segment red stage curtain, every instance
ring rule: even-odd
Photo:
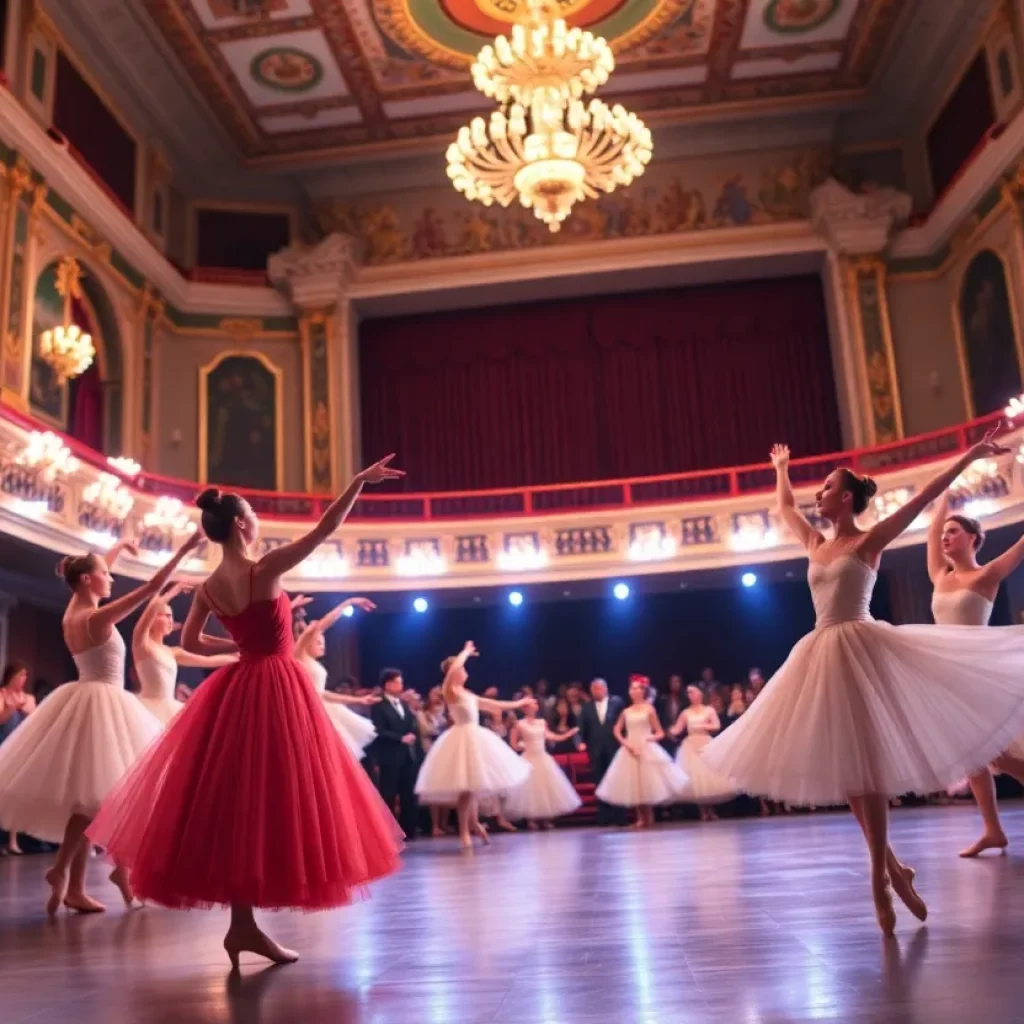
[[[97,362],[95,358],[89,369],[69,383],[68,424],[68,434],[99,452],[104,451],[104,401],[102,381]],[[85,306],[77,300],[72,300],[72,319],[82,330],[92,334],[94,343],[98,345],[95,327]]]
[[[813,276],[465,311],[365,322],[360,331],[363,448],[367,459],[397,451],[410,490],[442,490],[515,486],[687,471],[766,460],[771,440],[787,440],[798,454],[817,454],[841,447],[821,279]]]

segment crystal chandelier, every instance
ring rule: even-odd
[[[479,116],[461,130],[447,151],[447,173],[457,190],[489,207],[495,201],[506,207],[516,198],[556,233],[575,203],[630,184],[644,170],[652,155],[651,135],[644,122],[618,104],[610,108],[599,99],[581,99],[606,81],[615,64],[607,41],[575,28],[569,30],[564,20],[554,16],[551,0],[529,0],[529,23],[514,25],[511,38],[502,36],[482,49],[472,70],[475,87],[503,105],[486,120]]]
[[[91,336],[71,321],[72,299],[82,299],[81,269],[74,257],[64,257],[56,268],[56,290],[63,299],[63,324],[40,333],[40,356],[53,368],[59,385],[63,386],[68,380],[81,374],[91,365],[95,356],[95,350]]]

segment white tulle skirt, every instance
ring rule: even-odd
[[[598,799],[609,804],[626,807],[649,806],[676,802],[686,782],[685,776],[667,752],[658,743],[646,742],[637,757],[624,746],[620,747],[595,794]]]
[[[376,737],[376,729],[370,721],[339,703],[324,701],[324,705],[335,727],[351,753],[358,760],[365,756],[366,749]]]
[[[167,725],[184,707],[183,703],[173,698],[167,697],[150,697],[138,696],[138,699],[149,712],[156,716],[163,725]]]
[[[544,752],[520,755],[532,768],[526,783],[508,793],[505,809],[506,817],[511,819],[546,820],[558,818],[572,813],[580,807],[582,802],[567,776],[552,756]]]
[[[474,793],[480,798],[497,797],[508,793],[524,783],[532,770],[529,763],[519,756],[493,732],[478,725],[470,723],[453,725],[435,741],[422,764],[416,783],[416,793],[422,803],[453,806],[461,793]]]
[[[9,830],[23,832],[45,841],[61,842],[68,819],[74,814],[95,815],[104,799],[151,741],[161,733],[162,723],[133,695],[120,687],[100,682],[73,682],[57,687],[0,747],[0,825]]]
[[[708,734],[695,734],[686,736],[678,751],[676,757],[677,764],[687,778],[679,797],[680,802],[702,804],[710,804],[728,801],[737,795],[735,790],[727,780],[715,774],[704,762],[702,752],[712,740]]]
[[[801,639],[751,708],[703,751],[704,765],[743,792],[800,805],[845,803],[849,795],[944,792],[1009,748],[1024,728],[1024,627],[894,626],[884,622],[858,621],[819,628]]]

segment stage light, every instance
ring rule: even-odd
[[[346,617],[352,617],[355,612],[355,607],[351,605],[344,607],[342,614]]]
[[[751,572],[745,572],[740,579],[743,586],[749,588],[754,586],[757,582],[757,577],[755,573]]]
[[[613,589],[613,594],[616,599],[621,600],[626,600],[630,594],[630,588],[625,582],[618,582]]]
[[[416,612],[421,613],[426,612],[429,606],[427,600],[422,597],[417,597],[413,602],[413,607]]]
[[[522,593],[518,591],[511,591],[508,596],[509,603],[514,607],[518,607],[522,605],[524,598]]]

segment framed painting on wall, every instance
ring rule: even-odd
[[[199,478],[204,483],[273,491],[282,489],[283,472],[282,371],[261,354],[252,352],[225,351],[199,370]]]

